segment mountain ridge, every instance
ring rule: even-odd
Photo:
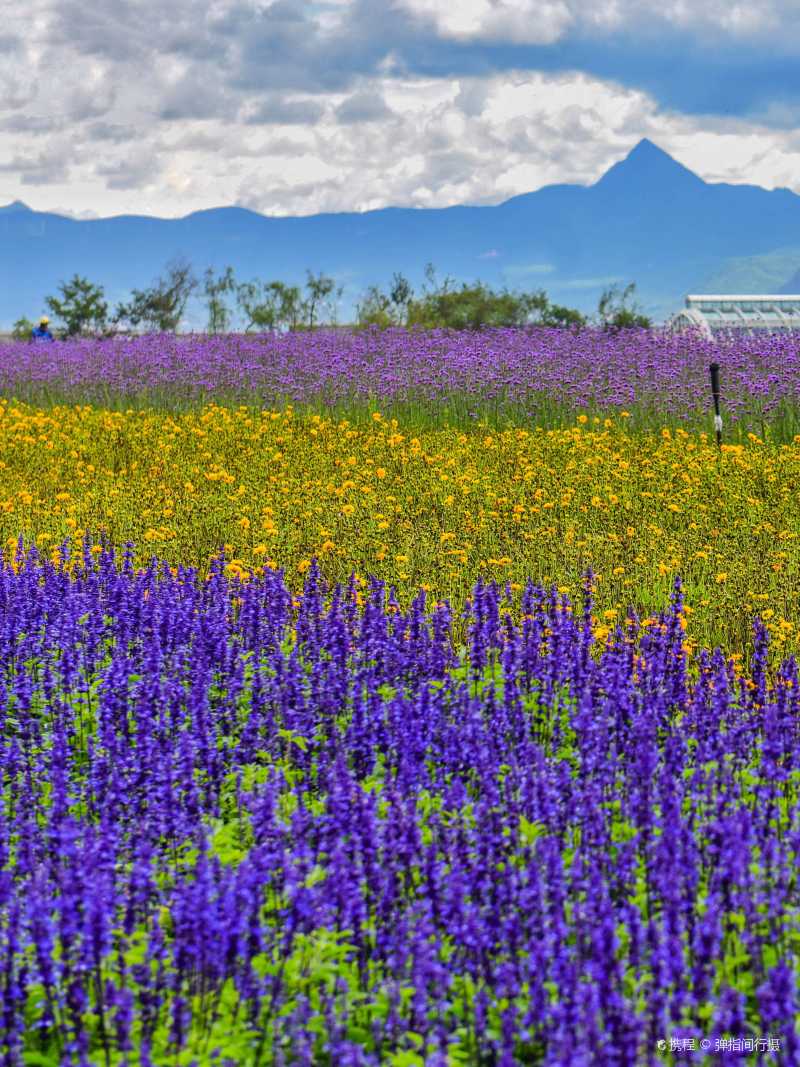
[[[264,215],[237,204],[201,210],[174,219],[132,214],[84,220],[35,210],[17,200],[0,209],[0,327],[8,328],[21,314],[32,318],[44,308],[43,299],[76,271],[105,286],[110,303],[127,298],[132,288],[148,285],[169,259],[184,256],[200,274],[208,265],[218,271],[231,263],[239,280],[278,278],[302,285],[306,269],[332,274],[345,288],[341,319],[350,319],[359,296],[371,284],[386,285],[398,269],[419,287],[425,263],[434,262],[438,275],[520,289],[545,288],[553,300],[591,311],[605,285],[635,281],[640,304],[658,319],[682,305],[685,293],[703,291],[705,279],[723,275],[735,260],[735,276],[744,281],[775,275],[779,258],[765,271],[763,261],[778,249],[800,248],[800,196],[787,189],[766,190],[757,186],[708,183],[645,137],[591,185],[555,184],[490,205],[454,205],[443,208],[390,207],[361,212],[333,212],[301,216]],[[190,309],[188,325],[200,327],[204,311],[196,300]],[[786,284],[800,269],[800,262],[786,261]]]

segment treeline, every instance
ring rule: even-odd
[[[209,268],[199,280],[188,262],[173,259],[147,289],[134,289],[128,301],[110,308],[103,287],[78,274],[61,283],[56,294],[44,298],[59,338],[177,331],[191,297],[198,294],[206,309],[208,334],[229,333],[236,318],[243,332],[298,331],[338,325],[338,304],[344,290],[332,277],[307,271],[304,286],[290,285],[280,280],[237,282],[232,266],[218,273]],[[355,328],[432,328],[477,329],[488,327],[538,326],[580,329],[592,323],[611,330],[652,325],[634,303],[635,283],[607,288],[600,297],[596,315],[591,319],[575,309],[551,302],[545,291],[523,292],[493,289],[481,282],[456,284],[450,276],[438,282],[433,265],[426,265],[423,288],[417,295],[406,277],[396,272],[387,291],[371,285],[356,306]],[[20,339],[30,337],[34,323],[23,317],[14,324],[14,336]]]

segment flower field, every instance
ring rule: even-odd
[[[249,1067],[293,1064],[410,1067],[800,1063],[800,675],[800,448],[795,341],[786,337],[721,343],[589,330],[456,334],[320,334],[262,338],[154,339],[0,347],[0,807],[0,1067]],[[720,450],[709,433],[707,363],[721,362],[726,439]]]
[[[0,403],[0,540],[13,549],[20,536],[54,552],[65,538],[106,535],[113,544],[135,543],[141,563],[154,556],[204,569],[224,546],[234,571],[270,564],[284,569],[295,590],[314,556],[330,581],[373,575],[394,585],[406,602],[423,586],[434,596],[462,605],[478,575],[520,587],[529,577],[575,595],[588,567],[598,575],[596,633],[602,637],[632,604],[644,616],[663,607],[676,576],[682,577],[690,619],[689,641],[739,652],[749,643],[753,613],[760,612],[778,646],[796,649],[800,587],[800,443],[774,445],[759,439],[719,450],[708,439],[679,429],[648,435],[629,431],[623,418],[614,421],[580,416],[567,428],[537,432],[529,428],[409,431],[375,411],[363,426],[294,412],[213,407],[182,414],[106,411],[89,407],[39,409]]]
[[[477,586],[471,602],[467,654],[454,658],[447,608],[426,611],[422,597],[404,612],[377,582],[360,599],[354,587],[326,601],[314,568],[299,599],[272,573],[243,584],[214,567],[207,582],[190,572],[117,567],[110,553],[88,554],[71,575],[29,557],[0,574],[0,594],[7,611],[1,646],[7,675],[3,714],[4,822],[3,979],[6,1062],[19,1062],[22,1048],[43,1050],[38,1062],[172,1062],[409,1064],[648,1063],[666,1032],[775,1030],[792,1056],[799,1054],[791,962],[799,950],[796,855],[800,845],[797,668],[787,662],[767,685],[763,631],[747,679],[737,680],[721,653],[699,655],[697,681],[689,683],[679,590],[656,629],[619,629],[598,659],[592,655],[591,613],[531,585],[522,592],[522,624],[515,624],[495,589]]]
[[[559,426],[582,413],[612,415],[626,409],[633,427],[661,430],[665,425],[707,429],[709,362],[720,362],[725,416],[734,444],[751,432],[788,442],[800,431],[800,358],[794,336],[731,337],[712,343],[699,336],[673,335],[653,330],[627,330],[616,334],[594,329],[571,331],[538,328],[529,330],[436,331],[321,331],[259,336],[181,337],[163,336],[70,341],[51,346],[5,345],[0,363],[0,394],[35,403],[90,403],[111,408],[154,407],[175,411],[214,400],[230,405],[282,407],[288,404],[338,418],[366,419],[375,408],[409,426],[474,425],[486,419],[494,429],[508,423]]]

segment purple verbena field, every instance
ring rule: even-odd
[[[750,430],[786,422],[786,433],[800,429],[800,344],[794,334],[723,338],[713,343],[696,334],[673,335],[658,330],[625,330],[615,334],[598,329],[488,329],[475,332],[397,330],[295,332],[283,335],[116,338],[100,341],[88,339],[36,346],[21,343],[0,348],[0,394],[33,400],[64,399],[118,406],[136,402],[167,406],[201,402],[213,398],[254,405],[281,403],[352,411],[371,402],[434,420],[443,417],[530,420],[549,425],[578,410],[630,410],[640,421],[698,423],[707,418],[709,398],[708,364],[720,362],[726,417]]]

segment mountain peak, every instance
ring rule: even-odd
[[[30,212],[32,209],[22,201],[18,200],[14,200],[14,201],[4,206],[0,206],[0,213],[6,214],[20,212]]]
[[[595,184],[599,187],[641,188],[643,191],[652,192],[663,186],[674,186],[679,183],[686,185],[692,184],[699,186],[705,184],[703,180],[647,138],[642,138],[624,159],[612,166]]]
[[[670,155],[648,138],[644,137],[635,145],[626,158],[629,160],[647,158],[667,160],[671,162],[675,162]]]

